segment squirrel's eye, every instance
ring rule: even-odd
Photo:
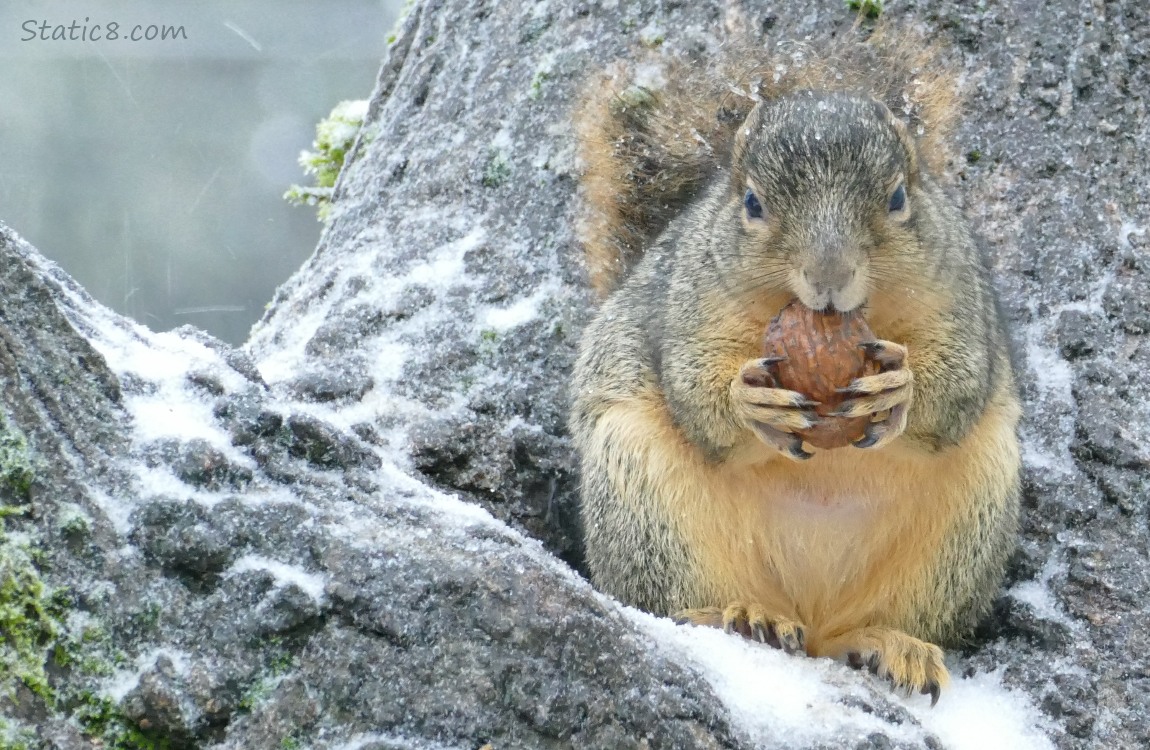
[[[752,219],[761,219],[763,215],[762,205],[757,197],[751,189],[747,189],[744,198],[744,204],[747,216]]]
[[[889,203],[889,212],[896,212],[900,211],[904,208],[906,201],[906,192],[904,184],[899,184],[899,185],[891,196]]]

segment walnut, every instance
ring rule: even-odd
[[[798,433],[810,445],[824,449],[846,446],[864,436],[870,416],[847,418],[829,415],[850,395],[836,392],[857,378],[878,373],[879,366],[860,345],[876,339],[862,314],[858,310],[847,313],[814,311],[794,299],[769,324],[764,340],[764,356],[787,358],[775,365],[779,387],[799,392],[820,404],[814,409],[821,419],[815,427]]]

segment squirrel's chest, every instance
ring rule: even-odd
[[[884,516],[887,503],[860,488],[840,487],[776,487],[762,488],[768,490],[758,498],[755,546],[758,560],[768,573],[791,588],[812,592],[821,591],[830,592],[847,585],[870,566],[875,550],[874,541],[888,521]]]
[[[778,460],[766,463],[730,467],[724,483],[733,501],[748,512],[784,519],[801,526],[826,529],[828,533],[847,527],[881,521],[883,516],[895,510],[913,490],[913,482],[907,482],[907,472],[895,462],[850,448],[816,452],[813,458],[801,463]]]
[[[798,597],[831,598],[879,564],[891,541],[907,533],[905,506],[912,489],[894,472],[822,452],[805,464],[775,464],[733,472],[722,485],[724,513],[715,514],[713,523],[730,525],[716,534],[728,537],[728,554],[738,559],[739,588],[753,589],[768,580]]]

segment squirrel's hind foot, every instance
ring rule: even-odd
[[[805,630],[802,624],[790,618],[770,614],[762,605],[734,602],[724,608],[712,607],[683,610],[672,617],[678,623],[722,628],[728,633],[737,633],[746,638],[778,648],[789,654],[806,653]]]
[[[827,655],[845,658],[848,665],[856,669],[866,668],[873,674],[890,682],[893,690],[900,690],[909,695],[915,693],[930,694],[932,707],[937,703],[942,689],[949,681],[949,675],[943,661],[943,652],[939,647],[892,628],[870,627],[851,632],[831,640],[818,650]]]

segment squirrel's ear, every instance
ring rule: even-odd
[[[873,100],[877,109],[886,119],[895,132],[904,149],[907,161],[907,178],[913,182],[917,180],[920,160],[917,151],[917,144],[906,122],[894,114],[886,104],[878,99]]]
[[[907,178],[913,181],[917,180],[919,167],[919,159],[917,151],[917,145],[913,136],[912,136],[906,123],[891,113],[890,118],[891,124],[904,148],[907,158]]]
[[[748,140],[760,129],[765,102],[761,101],[754,105],[735,133],[731,154],[731,169],[732,189],[741,196],[747,185],[746,157],[748,152]]]

